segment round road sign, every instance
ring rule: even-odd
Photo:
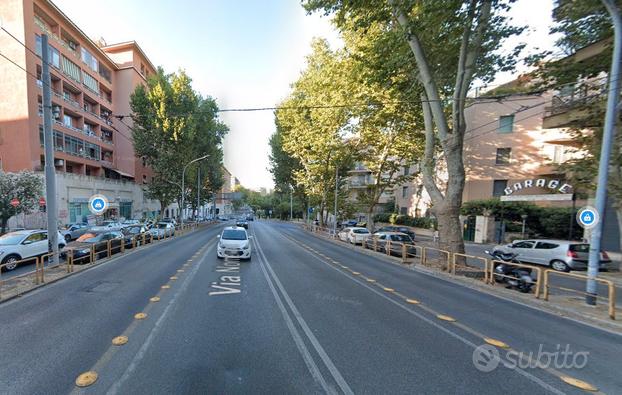
[[[580,209],[577,214],[577,220],[578,224],[584,228],[588,229],[592,228],[598,224],[599,220],[599,215],[597,211],[593,206],[587,206]]]
[[[102,215],[108,208],[109,204],[107,199],[104,195],[99,194],[91,196],[89,200],[89,208],[92,213],[96,215]]]
[[[10,205],[14,207],[15,209],[20,203],[19,199],[15,198],[14,198],[10,201]]]

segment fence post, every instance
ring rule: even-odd
[[[608,283],[609,295],[609,315],[611,319],[615,320],[615,287],[613,283],[609,281]]]
[[[112,240],[108,240],[107,245],[107,257],[109,258],[111,256],[112,250],[111,243],[112,245]]]
[[[389,239],[387,239],[387,242],[385,244],[385,253],[390,256],[391,254],[391,240]]]
[[[120,252],[123,253],[125,252],[125,238],[123,238],[119,241],[121,241],[121,245]]]
[[[428,247],[423,247],[422,250],[422,265],[425,265],[426,263],[426,248]]]
[[[457,254],[455,253],[451,255],[453,256],[452,257],[450,265],[450,271],[452,275],[455,275],[456,273],[456,258]]]
[[[402,246],[402,261],[405,265],[407,262],[407,247],[405,243],[403,243]]]
[[[94,264],[95,260],[95,244],[91,246],[90,259],[90,264]]]
[[[548,301],[549,297],[549,287],[548,283],[549,275],[549,269],[548,269],[544,271],[543,294],[543,300]]]

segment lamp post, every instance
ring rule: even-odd
[[[181,209],[180,224],[183,231],[183,223],[185,212],[184,207],[185,209],[185,190],[184,186],[185,178],[185,171],[187,170],[188,166],[194,163],[207,158],[210,155],[204,155],[204,156],[194,159],[187,163],[183,168],[182,172],[181,191],[182,192],[181,199]]]
[[[522,216],[521,214],[522,222],[522,239],[526,238],[525,237],[526,220],[528,216],[529,215],[524,214]]]

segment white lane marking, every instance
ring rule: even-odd
[[[353,392],[339,371],[325,351],[311,330],[294,304],[274,271],[268,261],[258,241],[256,234],[253,240],[254,240],[257,250],[263,258],[265,265],[269,271],[287,304],[309,340],[342,391],[346,394],[353,394]]]
[[[310,373],[314,379],[322,388],[327,393],[334,393],[336,392],[329,387],[304,342],[301,335],[296,328],[279,295],[271,279],[266,270],[260,255],[258,256],[261,269],[271,290],[277,304],[283,316],[287,326],[302,357]],[[256,245],[258,244],[254,241]]]
[[[474,349],[479,347],[472,342],[451,330],[410,309],[406,306],[396,301],[355,277],[352,277],[336,268],[330,265],[325,265],[327,266],[349,279],[366,288],[385,299],[411,314],[460,341]],[[517,367],[512,370],[539,385],[545,389],[559,395],[563,395],[566,393],[545,382],[539,378],[527,372],[520,368]],[[299,244],[283,235],[284,238],[297,247]],[[324,262],[314,254],[308,252],[308,254],[321,262]],[[502,360],[504,366],[508,366],[509,362]]]
[[[201,266],[200,264],[194,266],[175,295],[171,299],[163,312],[156,322],[154,326],[151,330],[147,338],[140,348],[121,378],[107,391],[107,394],[117,394],[124,382],[128,380],[138,365],[144,357],[147,351],[161,328],[163,323],[171,309],[173,307],[180,295],[184,294],[189,285]],[[208,254],[215,247],[214,243],[203,255],[200,262],[204,261]]]

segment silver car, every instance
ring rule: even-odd
[[[493,253],[497,251],[505,253],[518,253],[517,258],[520,262],[548,266],[555,270],[560,271],[567,272],[571,270],[585,270],[587,266],[590,245],[586,243],[575,241],[540,239],[531,239],[529,240],[516,240],[512,243],[507,245],[501,245],[494,247]],[[600,253],[600,269],[608,269],[611,261],[605,251]]]

